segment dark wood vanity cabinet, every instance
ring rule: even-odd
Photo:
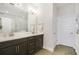
[[[28,54],[34,54],[35,52],[35,51],[36,45],[35,47],[36,43],[35,41],[36,41],[35,37],[31,37],[30,39],[29,37],[28,44]]]
[[[16,51],[16,47],[18,46],[11,46],[4,48],[0,49],[0,56],[1,54],[4,55],[13,55],[17,54]]]
[[[43,35],[36,35],[38,36],[34,36],[25,38],[17,39],[9,41],[4,42],[0,42],[0,55],[32,55],[39,51],[39,50],[43,48]]]
[[[26,55],[27,53],[27,41],[19,44],[18,43],[17,50],[18,55]]]
[[[36,36],[29,38],[28,43],[28,54],[34,54],[43,48],[43,35],[40,35]]]
[[[3,48],[0,48],[0,56],[1,54],[4,55],[23,55],[27,54],[27,41],[20,43],[18,42],[20,44],[15,44],[15,43],[13,45],[7,46]],[[16,42],[17,43],[17,40]],[[8,44],[9,44],[9,43],[8,42]]]

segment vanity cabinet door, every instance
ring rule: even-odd
[[[27,55],[27,41],[23,42],[18,45],[18,54],[23,55]]]
[[[36,39],[36,51],[38,51],[43,48],[43,36],[37,36]]]
[[[43,35],[37,35],[39,36],[35,36],[22,39],[11,41],[4,42],[0,44],[0,55],[31,55],[35,53],[40,50],[43,46]]]
[[[17,46],[12,46],[8,47],[5,48],[1,49],[0,50],[0,55],[16,55],[17,53]]]
[[[28,40],[28,54],[31,55],[35,53],[35,47],[36,49],[35,42],[35,38],[34,37],[30,37]]]

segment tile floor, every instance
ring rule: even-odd
[[[54,52],[51,52],[45,49],[43,49],[36,53],[35,55],[76,55],[75,49],[71,47],[63,45],[57,45],[54,50]]]

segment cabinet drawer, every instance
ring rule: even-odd
[[[28,50],[36,49],[35,48],[35,44],[29,44],[28,46]]]
[[[34,39],[29,39],[28,41],[28,45],[29,47],[34,46],[35,46],[35,39],[33,38]]]
[[[31,48],[35,47],[35,42],[31,41],[33,42],[28,42],[28,47]]]
[[[29,38],[28,43],[34,43],[35,41],[35,39],[30,39]]]

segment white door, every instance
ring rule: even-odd
[[[57,26],[58,24],[57,29],[57,38],[58,44],[62,44],[74,47],[75,43],[75,34],[74,36],[75,30],[75,7],[74,9],[75,5],[73,4],[67,4],[67,5],[60,7],[59,11],[59,15],[57,21],[58,22]]]

